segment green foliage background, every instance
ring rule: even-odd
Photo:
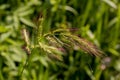
[[[120,80],[120,1],[118,0],[0,0],[0,80],[19,80],[17,79],[24,80]],[[21,33],[23,28],[25,28],[31,33],[35,33],[34,27],[36,27],[37,22],[36,18],[38,17],[41,12],[44,16],[43,29],[43,33],[48,33],[55,29],[60,28],[70,28],[68,29],[75,28],[79,29],[75,32],[72,33],[82,36],[95,44],[99,47],[100,47],[102,51],[104,51],[107,56],[105,56],[102,58],[92,56],[81,51],[77,51],[75,50],[71,51],[69,50],[68,54],[64,57],[63,61],[52,60],[50,59],[46,56],[44,56],[44,52],[40,54],[39,49],[33,49],[30,60],[28,60],[28,65],[24,66],[26,61],[28,57],[26,53],[22,48],[22,47],[25,43],[23,39],[23,35]],[[36,41],[35,36],[33,38],[32,35],[30,40]],[[22,74],[21,73],[21,72],[24,67],[24,70]]]

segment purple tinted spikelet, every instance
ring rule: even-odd
[[[98,56],[102,56],[103,52],[99,49],[98,48],[97,46],[85,39],[77,36],[76,35],[66,34],[62,34],[72,39],[71,42],[72,40],[75,45],[76,46],[77,46],[82,50],[92,55]],[[69,40],[70,40],[70,39],[69,38]]]

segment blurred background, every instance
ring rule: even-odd
[[[17,79],[24,80],[120,80],[120,0],[0,0],[0,80],[19,80]],[[25,42],[21,33],[23,28],[26,28],[29,32],[31,38],[32,38],[32,34],[36,34],[35,33],[34,27],[37,26],[38,22],[38,18],[41,13],[44,17],[44,22],[43,27],[44,33],[47,33],[54,29],[61,28],[75,29],[75,31],[71,32],[80,36],[88,40],[96,45],[107,55],[102,58],[96,57],[85,53],[84,51],[76,50],[69,51],[62,61],[53,60],[49,59],[45,56],[42,56],[39,52],[37,48],[33,50],[32,60],[30,60],[28,65],[24,66],[26,61],[28,57],[26,53],[23,49]],[[22,72],[23,68],[25,70]]]

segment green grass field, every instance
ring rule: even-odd
[[[0,80],[120,80],[120,0],[0,0]]]

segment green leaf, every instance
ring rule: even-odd
[[[111,53],[116,56],[119,56],[120,55],[119,52],[118,52],[114,49],[110,48],[109,51]]]
[[[78,13],[75,9],[69,6],[65,6],[65,8],[66,10],[71,12],[75,15],[79,14]]]
[[[45,66],[48,67],[48,64],[45,58],[43,57],[39,57],[40,62]]]
[[[4,4],[0,5],[0,10],[3,10],[9,7],[9,4]]]
[[[28,19],[21,17],[20,16],[20,21],[26,25],[31,27],[35,27],[35,23],[34,25],[33,22]]]
[[[27,10],[23,12],[20,12],[18,15],[22,17],[25,16],[26,16],[33,13],[33,9],[29,9],[31,10]]]
[[[11,32],[9,32],[2,34],[0,37],[0,42],[2,42],[6,39],[11,35]]]
[[[8,29],[4,26],[0,26],[0,33],[3,33],[8,31]]]
[[[101,0],[103,1],[112,7],[112,8],[117,9],[117,7],[115,3],[113,1],[109,0]]]

